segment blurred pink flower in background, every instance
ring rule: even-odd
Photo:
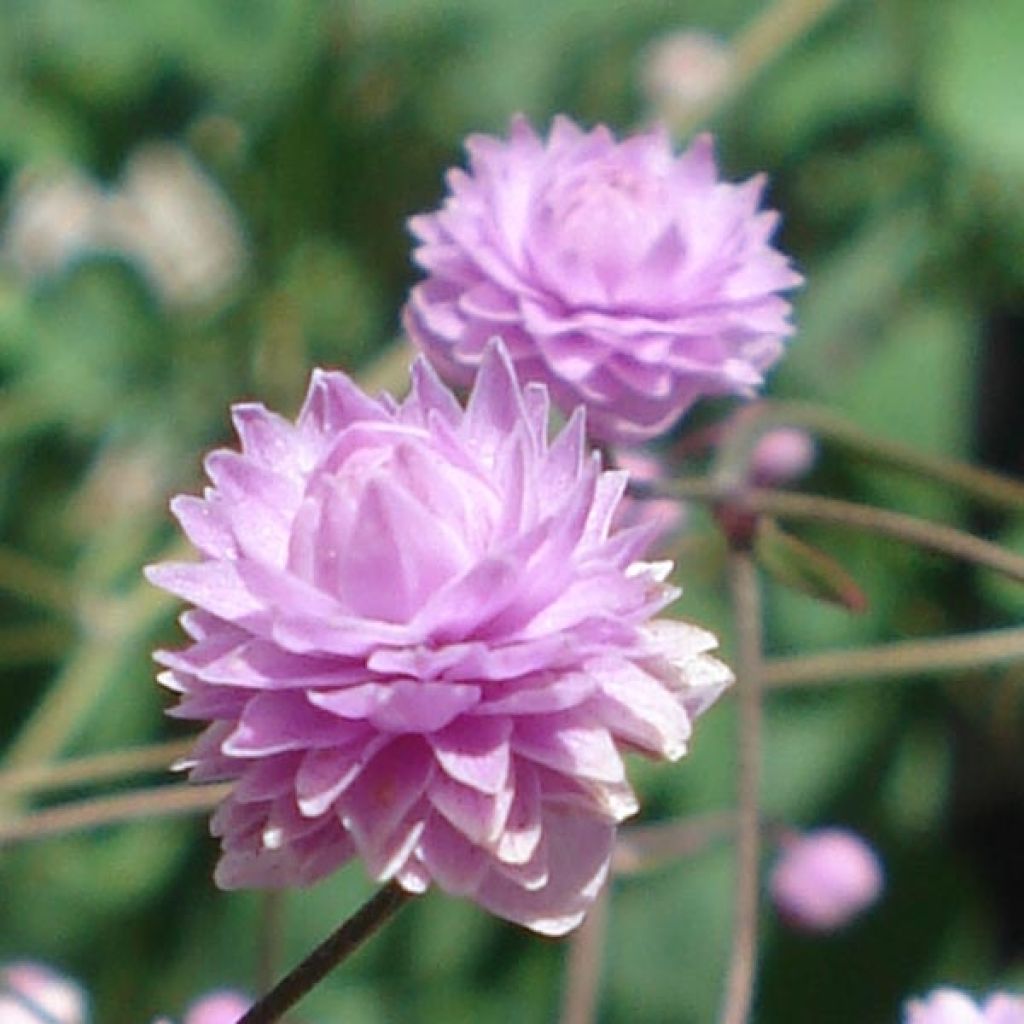
[[[782,918],[794,926],[808,931],[827,932],[841,928],[878,899],[885,883],[882,865],[873,849],[858,834],[842,829],[822,829],[782,840],[780,854],[771,873],[770,888],[773,901]]]
[[[685,753],[693,722],[732,679],[727,668],[708,654],[718,643],[711,634],[679,621],[651,619],[679,594],[664,582],[672,565],[642,561],[655,527],[610,530],[627,474],[600,471],[598,457],[587,457],[581,411],[549,442],[547,390],[535,383],[521,388],[502,344],[488,346],[465,412],[422,359],[414,366],[412,392],[400,406],[387,396],[371,401],[345,375],[317,372],[295,425],[254,404],[234,407],[242,452],[216,451],[205,462],[213,484],[202,498],[178,497],[171,506],[203,560],[152,567],[150,580],[198,606],[181,620],[194,644],[180,652],[159,652],[164,684],[181,694],[174,715],[209,723],[187,763],[195,780],[232,779],[238,782],[211,822],[224,847],[216,878],[225,887],[311,884],[358,854],[372,877],[419,893],[433,883],[542,933],[559,934],[578,924],[605,880],[617,824],[638,809],[621,757],[623,749],[673,761]]]
[[[1024,1024],[1024,997],[1007,993],[997,993],[990,996],[980,1005],[960,990],[949,988],[939,988],[923,999],[910,1001],[905,1008],[904,1024]]]
[[[685,526],[687,517],[687,506],[683,502],[673,499],[636,499],[627,493],[622,497],[613,525],[618,529],[649,523],[656,531],[650,542],[655,552],[664,549]],[[659,459],[645,452],[633,449],[616,449],[613,454],[617,466],[628,473],[631,481],[650,483],[665,482],[664,468]]]
[[[35,962],[23,961],[0,966],[0,1024],[86,1024],[88,1017],[88,1002],[83,989],[73,981],[49,967]]]
[[[698,30],[684,30],[667,34],[652,42],[643,54],[641,70],[641,85],[654,116],[670,123],[684,122],[710,102],[723,94],[729,86],[733,76],[735,57],[732,47],[717,36]]]
[[[513,121],[508,139],[474,135],[467,143],[469,170],[449,173],[449,196],[439,211],[411,218],[410,227],[419,244],[413,255],[428,277],[413,290],[405,311],[406,328],[446,378],[468,385],[492,336],[502,336],[521,378],[547,382],[555,401],[566,411],[584,403],[592,436],[605,441],[635,442],[665,433],[702,395],[754,395],[792,332],[789,303],[779,294],[801,282],[786,258],[769,243],[779,217],[760,208],[764,178],[733,185],[719,180],[710,137],[701,135],[682,155],[674,155],[667,133],[657,130],[618,142],[605,126],[586,132],[565,117],[556,118],[545,140],[521,117]]]
[[[193,1004],[186,1013],[184,1024],[234,1024],[252,1006],[252,1000],[238,992],[226,990],[208,994]]]

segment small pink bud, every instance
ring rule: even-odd
[[[829,932],[844,926],[854,917],[877,900],[884,885],[883,870],[877,855],[863,839],[850,831],[839,829],[822,829],[784,842],[781,854],[773,869],[770,885],[773,900],[781,916],[794,926],[808,931]]]
[[[777,486],[800,478],[810,470],[816,458],[816,445],[811,436],[798,428],[781,427],[765,433],[755,446],[751,462],[751,473],[755,483],[766,486]]]
[[[734,68],[734,53],[729,45],[717,37],[705,32],[689,30],[668,34],[651,44],[645,55],[642,71],[642,87],[657,115],[671,121],[685,117],[723,93],[729,84]]]
[[[615,529],[624,529],[644,524],[652,524],[657,526],[657,537],[650,543],[656,548],[672,536],[682,531],[686,523],[686,507],[682,502],[672,499],[636,499],[626,494],[620,504],[614,522]],[[632,481],[654,484],[665,481],[662,464],[655,458],[639,450],[618,448],[614,452],[614,458],[618,467],[628,472]]]
[[[1024,998],[1006,993],[995,993],[981,1006],[960,990],[946,987],[937,989],[921,1000],[912,1000],[905,1007],[904,1024],[1024,1024]]]
[[[184,1024],[235,1024],[242,1015],[252,1007],[252,1001],[240,993],[227,990],[222,990],[209,994],[193,1004],[187,1012]]]
[[[25,961],[13,963],[0,967],[0,1024],[84,1024],[87,1019],[87,1000],[80,986],[48,967],[37,963]]]

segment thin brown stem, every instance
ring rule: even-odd
[[[779,689],[823,685],[853,680],[865,681],[919,674],[933,674],[967,670],[1024,660],[1024,628],[1011,628],[961,635],[891,643],[866,648],[834,651],[769,660],[765,665],[763,681],[766,688]]]
[[[602,965],[610,902],[610,885],[606,885],[591,907],[584,921],[574,935],[569,946],[565,985],[560,1020],[562,1024],[591,1024],[596,1019],[599,1002]]]
[[[630,875],[640,873],[670,862],[698,854],[716,842],[731,838],[736,831],[737,815],[732,810],[713,812],[683,819],[648,825],[627,826],[619,831],[611,864],[616,875]]]
[[[236,1024],[273,1024],[279,1020],[317,985],[412,899],[412,895],[404,890],[394,881],[381,889],[242,1017]]]
[[[955,528],[873,506],[817,496],[759,488],[741,489],[732,493],[707,477],[677,479],[664,483],[635,485],[634,495],[644,498],[678,498],[722,504],[746,512],[847,527],[886,537],[996,571],[1024,583],[1024,556]]]
[[[66,760],[61,762],[30,765],[0,773],[0,794],[39,792],[82,786],[153,772],[166,771],[172,763],[187,753],[194,741],[190,739],[169,741],[142,747]]]
[[[898,441],[866,431],[854,423],[830,411],[811,404],[760,402],[749,406],[733,420],[722,441],[714,474],[715,483],[724,490],[735,490],[748,480],[750,460],[759,438],[769,430],[782,426],[803,428],[828,441],[839,445],[852,454],[947,486],[988,504],[1017,510],[1024,509],[1024,483],[998,473],[955,460],[933,455]]]
[[[231,790],[231,784],[200,786],[183,784],[146,788],[123,794],[89,799],[49,808],[0,822],[0,846],[22,842],[42,840],[106,826],[159,817],[170,817],[205,812],[217,805]]]
[[[281,890],[267,890],[261,894],[260,921],[257,956],[257,986],[260,991],[269,990],[277,974],[282,952],[285,917],[285,892]]]
[[[730,583],[738,638],[737,675],[739,725],[738,770],[737,870],[732,948],[720,1024],[747,1024],[753,1001],[757,966],[760,840],[759,802],[762,718],[761,669],[762,651],[760,593],[756,567],[749,552],[734,549],[730,558]]]

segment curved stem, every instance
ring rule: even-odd
[[[392,881],[381,889],[242,1017],[236,1024],[271,1024],[279,1020],[333,970],[357,949],[414,897]]]
[[[640,498],[676,498],[720,503],[747,512],[849,527],[865,532],[884,536],[997,571],[1017,581],[1024,582],[1024,558],[1007,549],[952,527],[874,506],[811,495],[760,488],[741,488],[732,492],[708,477],[681,478],[663,483],[634,485],[633,493]]]
[[[231,789],[231,784],[203,785],[182,784],[142,789],[123,794],[93,798],[57,806],[0,822],[0,846],[21,842],[39,840],[110,825],[157,817],[167,817],[208,811],[221,802]]]
[[[596,1019],[599,1000],[602,962],[610,899],[610,885],[606,885],[591,907],[584,921],[572,938],[569,947],[565,989],[560,1020],[561,1024],[591,1024]]]
[[[770,660],[765,664],[763,680],[766,687],[777,689],[821,685],[852,680],[864,681],[918,674],[927,674],[972,669],[1024,660],[1024,627],[995,630],[970,634],[891,643],[858,649],[832,651]]]
[[[616,875],[630,875],[642,872],[674,860],[691,856],[701,852],[715,842],[733,837],[738,823],[736,813],[730,810],[707,813],[687,818],[650,825],[628,826],[620,830],[613,853],[612,868]]]
[[[735,490],[748,480],[750,460],[758,439],[767,431],[783,425],[803,428],[862,457],[949,486],[988,504],[1017,510],[1024,509],[1024,483],[995,472],[919,451],[914,447],[864,430],[851,421],[812,404],[759,402],[746,407],[732,422],[722,441],[713,477],[717,485],[724,490]]]
[[[152,772],[166,771],[173,762],[187,753],[193,744],[193,739],[170,741],[132,749],[99,754],[52,763],[30,765],[0,773],[0,794],[35,792],[74,787]]]
[[[738,766],[737,873],[732,950],[720,1022],[724,1024],[744,1024],[748,1021],[753,1001],[757,965],[760,839],[759,802],[762,718],[761,668],[762,650],[760,594],[756,567],[749,552],[733,550],[730,561],[730,582],[738,636],[737,677],[739,721]]]

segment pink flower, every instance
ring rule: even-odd
[[[770,887],[774,903],[784,918],[797,927],[811,931],[827,932],[841,927],[877,900],[884,884],[882,867],[872,848],[858,835],[842,829],[822,829],[785,841],[771,876]]]
[[[413,290],[404,315],[407,330],[445,377],[468,385],[491,336],[503,337],[521,378],[547,382],[555,401],[566,411],[585,403],[593,436],[606,441],[639,441],[666,432],[695,401],[705,395],[754,394],[791,333],[789,303],[778,294],[802,280],[769,241],[778,219],[774,212],[759,211],[763,177],[736,186],[719,181],[709,136],[700,136],[682,156],[674,156],[666,132],[654,131],[618,143],[605,126],[586,133],[565,117],[557,117],[545,142],[521,116],[513,121],[508,139],[474,135],[467,143],[470,171],[453,170],[448,177],[450,196],[438,212],[411,218],[410,227],[419,244],[414,256],[428,278]]]
[[[1024,997],[1005,993],[994,993],[980,1006],[960,990],[949,988],[939,988],[922,1000],[911,1000],[905,1008],[904,1024],[1024,1024]]]
[[[649,526],[613,533],[608,527],[627,480],[624,473],[600,471],[598,457],[585,455],[582,413],[549,443],[547,392],[539,384],[520,387],[503,347],[497,342],[487,350],[465,412],[422,360],[414,366],[412,392],[400,406],[387,396],[371,401],[345,375],[317,372],[295,425],[254,404],[234,407],[242,452],[216,451],[205,462],[213,485],[202,498],[178,497],[171,506],[203,560],[152,567],[149,579],[197,606],[181,619],[193,642],[185,651],[158,653],[165,685],[181,694],[174,715],[209,723],[188,761],[194,780],[238,780],[211,823],[224,848],[215,878],[225,888],[313,883],[358,854],[372,877],[419,893],[433,883],[540,932],[559,934],[578,924],[605,879],[617,823],[638,809],[620,756],[626,750],[672,760],[684,754],[694,719],[732,678],[707,652],[717,646],[713,635],[680,622],[650,619],[679,594],[664,582],[671,565],[642,562]]]
[[[85,993],[76,983],[45,965],[26,961],[11,963],[0,967],[0,1024],[85,1024],[88,1018],[88,1007]]]
[[[212,993],[200,999],[190,1007],[186,1015],[184,1024],[235,1024],[252,1005],[252,1000],[237,992],[224,990]]]

